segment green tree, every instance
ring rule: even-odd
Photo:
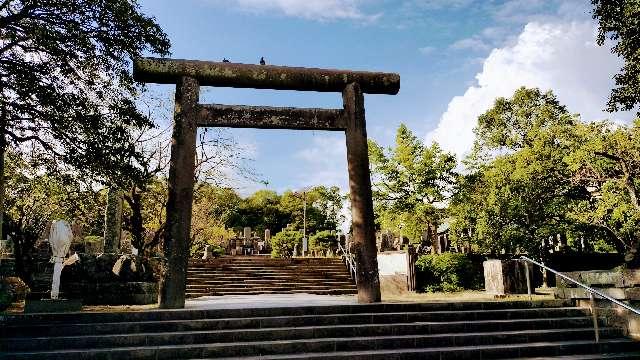
[[[289,258],[293,256],[293,251],[296,246],[299,253],[301,252],[302,248],[302,241],[303,237],[302,233],[298,231],[288,230],[284,230],[279,232],[271,239],[272,255],[274,257],[285,258]]]
[[[242,227],[249,226],[260,234],[266,229],[276,232],[286,228],[288,224],[295,229],[302,229],[304,221],[305,200],[306,196],[306,209],[307,235],[323,230],[336,230],[343,219],[340,214],[344,198],[337,187],[315,186],[303,192],[286,191],[281,195],[269,190],[260,190],[240,202],[236,210],[228,219],[226,226],[240,230]]]
[[[227,188],[220,188],[207,183],[201,183],[198,187],[198,191],[195,193],[192,214],[191,239],[191,256],[201,252],[207,244],[225,248],[228,240],[234,235],[233,231],[226,226],[227,223],[237,209],[241,199],[234,190]]]
[[[575,151],[567,160],[574,174],[574,183],[589,190],[590,197],[586,200],[576,204],[573,214],[576,220],[589,225],[593,231],[601,231],[615,245],[619,252],[625,254],[625,260],[629,266],[636,267],[640,265],[640,258],[637,253],[640,246],[640,118],[631,126],[616,125],[609,122],[599,122],[581,125]]]
[[[139,90],[132,78],[130,70],[131,59],[146,53],[168,54],[169,40],[153,18],[141,14],[137,0],[2,0],[0,4],[0,60],[0,155],[8,148],[19,149],[30,148],[48,155],[53,161],[71,165],[78,171],[112,179],[127,179],[137,175],[136,160],[139,156],[130,130],[151,126],[150,120],[137,109],[134,100]],[[0,156],[0,170],[4,167]],[[0,209],[4,197],[0,196]]]
[[[8,236],[13,240],[18,273],[28,279],[31,251],[35,243],[46,230],[50,222],[55,219],[63,219],[76,224],[90,233],[100,227],[103,219],[104,196],[98,191],[93,190],[91,184],[86,182],[74,172],[43,172],[41,167],[24,158],[18,153],[10,151],[7,154],[7,161],[5,165],[5,174],[7,183],[6,220],[6,228]]]
[[[310,250],[325,251],[332,249],[335,251],[337,248],[338,243],[338,239],[336,235],[329,230],[324,230],[316,233],[309,238],[309,246]]]
[[[452,237],[456,240],[469,241],[477,245],[481,250],[496,253],[505,250],[511,252],[520,249],[539,255],[541,241],[557,234],[566,235],[573,223],[568,216],[568,209],[573,199],[586,195],[571,180],[571,172],[563,159],[571,153],[577,117],[569,113],[551,92],[543,93],[536,89],[519,88],[510,99],[498,98],[493,107],[479,117],[475,131],[476,137],[473,152],[466,162],[471,173],[460,180],[450,206],[450,211],[454,219],[451,225]]]
[[[614,76],[616,87],[612,90],[606,110],[613,112],[620,110],[633,110],[640,102],[640,3],[636,0],[591,0],[594,7],[593,16],[599,23],[597,42],[602,47],[608,38],[614,41],[612,52],[624,60],[624,65],[618,74]]]
[[[414,242],[419,241],[424,231],[429,231],[434,235],[442,214],[437,205],[443,203],[447,198],[455,179],[456,160],[454,155],[444,152],[435,142],[430,146],[424,145],[405,125],[401,125],[397,131],[395,148],[384,149],[372,140],[369,141],[369,155],[371,163],[373,186],[373,192],[377,217],[377,221],[380,226],[401,231]]]
[[[260,190],[240,202],[235,213],[231,215],[227,223],[227,226],[235,229],[240,230],[247,225],[259,233],[263,233],[265,229],[270,229],[272,233],[279,231],[287,226],[291,219],[290,215],[282,211],[280,204],[281,198],[275,191],[265,190]]]

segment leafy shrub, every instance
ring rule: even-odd
[[[98,236],[90,235],[84,237],[84,242],[91,243],[96,242],[101,243],[103,242],[103,238],[102,236]]]
[[[213,256],[217,258],[222,256],[225,255],[225,249],[222,247],[218,245],[211,245],[210,247],[210,251],[211,251]]]
[[[466,254],[454,253],[444,253],[437,255],[426,255],[420,256],[416,263],[416,274],[417,288],[426,292],[440,292],[438,291],[451,292],[460,291],[464,289],[478,289],[482,287],[483,277],[482,263],[475,261]]]
[[[296,231],[289,230],[285,230],[278,233],[271,238],[272,257],[287,258],[292,257],[295,245],[298,245],[298,251],[301,251],[302,247],[302,240],[303,236],[300,232]]]
[[[336,236],[332,234],[330,230],[325,230],[318,232],[309,238],[309,246],[310,250],[325,251],[331,249],[336,249],[338,241]]]

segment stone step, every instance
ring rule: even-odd
[[[270,284],[271,285],[250,285],[236,284],[214,285],[199,285],[191,284],[187,286],[187,292],[217,291],[234,291],[251,290],[255,291],[260,290],[279,290],[277,289],[293,291],[293,290],[308,291],[323,290],[321,291],[332,290],[356,290],[355,285],[319,286],[299,286],[283,284],[279,286]]]
[[[258,290],[245,289],[243,290],[230,290],[222,291],[212,290],[204,292],[193,291],[187,291],[186,296],[190,298],[209,296],[228,296],[251,295],[280,294],[302,294],[325,295],[353,295],[357,294],[357,289],[337,289],[315,290]]]
[[[545,356],[540,359],[555,359],[558,355],[577,354],[587,354],[591,355],[605,353],[626,351],[635,351],[630,354],[637,354],[638,343],[625,339],[609,339],[596,343],[592,341],[583,341],[547,342],[503,345],[464,346],[444,348],[400,349],[386,350],[351,351],[320,353],[305,353],[252,357],[242,357],[243,360],[270,360],[293,359],[324,360],[437,360],[470,359],[523,359],[530,354],[536,353]],[[229,360],[232,358],[217,358],[221,360]],[[600,360],[608,357],[595,357]]]
[[[537,357],[533,358],[529,357],[525,358],[518,358],[518,360],[545,360],[549,359],[556,360],[588,360],[611,359],[629,359],[636,360],[640,359],[640,352],[629,352],[627,353],[620,353],[598,354],[589,354],[567,355],[555,356]],[[516,360],[515,359],[509,359],[511,360]]]
[[[297,269],[274,269],[264,270],[266,269],[258,270],[247,270],[234,268],[221,270],[219,267],[215,269],[207,270],[189,270],[188,273],[190,275],[201,274],[252,274],[275,275],[290,274],[296,274],[300,276],[305,275],[314,275],[318,276],[323,275],[328,275],[332,274],[339,275],[345,274],[347,270],[345,269],[341,270],[329,271],[324,270],[310,271],[305,271]]]
[[[208,275],[212,274],[231,275],[240,275],[244,276],[249,275],[257,276],[264,275],[273,275],[280,276],[284,275],[307,276],[311,276],[320,277],[330,275],[347,275],[349,274],[346,269],[333,271],[324,271],[320,270],[316,271],[285,270],[278,269],[268,270],[250,270],[228,269],[224,270],[218,269],[214,269],[210,270],[194,271],[192,270],[187,272],[188,275]]]
[[[236,267],[259,268],[290,268],[294,267],[310,269],[313,268],[333,268],[337,269],[346,267],[346,264],[342,262],[332,263],[289,263],[267,262],[220,262],[222,263],[189,264],[188,269],[207,269],[225,267]]]
[[[234,266],[257,267],[303,267],[307,268],[312,267],[333,267],[337,268],[347,266],[342,262],[327,262],[309,263],[305,263],[266,261],[248,261],[244,262],[220,262],[204,263],[200,264],[196,263],[190,263],[188,268],[204,268],[226,266]]]
[[[309,277],[289,275],[291,276],[262,276],[258,275],[254,276],[233,276],[229,274],[227,275],[206,275],[194,277],[195,276],[188,276],[187,279],[195,282],[211,280],[247,281],[255,280],[268,281],[304,281],[317,282],[326,280],[329,281],[346,281],[350,282],[350,278],[348,275],[342,276]]]
[[[295,348],[296,342],[323,347],[330,343],[334,345],[337,351],[348,350],[365,350],[373,348],[398,346],[402,348],[465,345],[478,345],[533,342],[551,339],[555,341],[588,340],[593,337],[593,328],[582,328],[527,330],[492,332],[424,334],[412,333],[397,335],[381,326],[375,327],[370,326],[358,330],[358,336],[354,336],[353,332],[343,327],[317,327],[295,328],[257,329],[238,331],[204,331],[157,333],[144,333],[104,336],[80,336],[68,337],[7,339],[2,341],[4,351],[20,352],[36,349],[40,352],[59,350],[178,345],[185,344],[216,345],[220,344],[222,348],[241,342],[248,345],[242,350],[246,355],[249,346],[261,346],[278,341],[291,341],[293,348],[285,349],[280,348],[280,352],[291,353]],[[621,329],[603,328],[601,332],[601,339],[620,338],[622,333]],[[219,356],[227,356],[226,352]]]
[[[187,288],[187,292],[207,292],[214,291],[218,292],[233,291],[275,291],[279,290],[286,291],[319,291],[342,290],[358,290],[355,286],[351,285],[335,286],[289,286],[285,284],[281,286],[269,285],[270,286],[252,285],[245,285],[247,286],[237,285],[214,286],[206,285],[189,285]]]
[[[324,265],[293,265],[263,264],[265,265],[257,264],[221,264],[213,266],[190,266],[189,269],[200,269],[204,270],[224,268],[253,269],[261,270],[259,269],[294,269],[299,268],[307,270],[314,269],[340,270],[346,267],[344,264],[330,265],[322,264]]]
[[[526,356],[533,353],[541,355],[565,355],[585,353],[608,352],[613,349],[620,351],[640,351],[640,344],[623,338],[604,339],[599,343],[585,339],[558,341],[548,339],[538,342],[499,342],[495,344],[455,345],[455,336],[450,343],[444,336],[436,340],[452,344],[443,346],[433,341],[429,341],[427,336],[409,336],[407,337],[376,337],[352,339],[332,338],[325,339],[228,343],[122,347],[101,349],[83,349],[25,352],[14,352],[9,354],[13,360],[60,359],[68,360],[81,359],[152,359],[217,358],[244,356],[266,358],[270,355],[276,355],[270,359],[292,358],[294,354],[306,359],[329,359],[346,358],[340,355],[350,354],[352,359],[464,359],[494,359]],[[394,356],[386,352],[385,357],[378,356],[386,350],[393,350]],[[516,337],[496,337],[501,340],[520,339]]]
[[[186,359],[190,358],[291,359],[507,359],[528,357],[550,359],[630,359],[640,351],[640,344],[624,338],[622,330],[607,326],[606,319],[600,319],[600,343],[596,344],[589,310],[569,306],[571,302],[554,300],[531,302],[478,302],[402,303],[239,309],[195,310],[163,310],[121,313],[99,312],[95,313],[0,315],[0,358],[13,359]]]
[[[187,279],[194,282],[207,281],[219,281],[223,280],[230,281],[269,281],[273,282],[278,281],[304,281],[309,282],[332,281],[342,281],[351,282],[350,277],[348,276],[315,277],[311,278],[298,276],[281,276],[277,277],[269,276],[232,276],[230,274],[226,276],[222,275],[209,275],[197,277],[189,276]]]
[[[280,286],[294,287],[299,286],[318,286],[328,288],[348,286],[356,286],[353,283],[341,281],[333,282],[308,282],[300,283],[296,281],[288,281],[285,280],[276,282],[271,281],[257,282],[234,281],[228,282],[216,282],[212,283],[208,282],[195,282],[188,283],[187,287],[194,286],[212,288],[219,287],[238,286],[240,287]]]
[[[226,289],[259,288],[270,289],[280,288],[303,289],[320,289],[343,288],[355,288],[355,284],[345,283],[325,283],[321,282],[315,283],[294,283],[284,282],[277,284],[267,282],[261,283],[239,282],[222,282],[218,283],[193,283],[188,285],[188,289],[195,289],[202,288],[200,289],[215,288],[219,290]]]
[[[502,311],[515,314],[525,311],[555,311],[559,308],[573,309],[571,300],[542,300],[538,301],[479,301],[457,302],[405,303],[390,303],[314,306],[299,306],[268,308],[191,310],[158,310],[142,312],[92,312],[41,314],[0,314],[0,332],[7,326],[17,325],[22,326],[52,324],[64,324],[81,322],[88,323],[171,320],[261,317],[272,316],[327,315],[352,315],[363,314],[383,316],[390,313],[457,312],[463,313],[483,311],[489,313]]]
[[[364,306],[370,310],[380,310],[380,312],[359,312],[359,306],[348,306],[338,307],[329,306],[314,308],[230,309],[223,311],[160,311],[127,313],[126,318],[117,313],[77,313],[76,317],[65,314],[45,314],[23,315],[22,318],[35,318],[32,324],[26,321],[20,324],[15,324],[15,320],[0,328],[1,337],[22,337],[67,336],[89,334],[128,334],[138,332],[207,331],[226,329],[230,330],[260,328],[327,326],[341,326],[353,327],[356,332],[359,326],[399,324],[408,323],[410,328],[417,328],[427,333],[464,331],[466,329],[477,331],[484,329],[488,331],[552,328],[570,325],[576,327],[582,327],[592,323],[587,310],[569,307],[479,310],[433,310],[422,311],[415,309],[411,312],[385,312],[382,306]],[[390,304],[388,311],[402,309],[402,304]],[[400,334],[406,328],[399,325],[391,328]]]
[[[237,283],[252,284],[270,284],[273,282],[268,279],[247,279],[241,280],[215,279],[205,279],[197,282],[197,284],[208,284],[212,285],[225,284],[233,284]],[[356,285],[352,283],[353,282],[338,279],[318,280],[292,279],[289,281],[281,281],[284,283],[292,285],[314,285],[318,284],[339,285]]]

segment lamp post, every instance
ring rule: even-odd
[[[308,249],[308,242],[306,228],[306,217],[307,199],[307,195],[306,197],[307,192],[311,190],[311,188],[307,187],[300,190],[301,193],[302,191],[303,203],[303,242],[302,253],[303,257],[306,256]]]
[[[303,257],[305,257],[308,250],[308,243],[306,229],[306,210],[307,206],[306,201],[306,191],[304,191],[303,194],[303,249],[302,254],[303,252]]]

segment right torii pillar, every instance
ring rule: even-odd
[[[378,271],[376,239],[369,164],[364,101],[364,96],[358,83],[350,83],[343,91],[343,101],[346,130],[346,143],[352,217],[353,240],[357,266],[357,277],[358,299],[359,303],[381,302],[381,296]]]

